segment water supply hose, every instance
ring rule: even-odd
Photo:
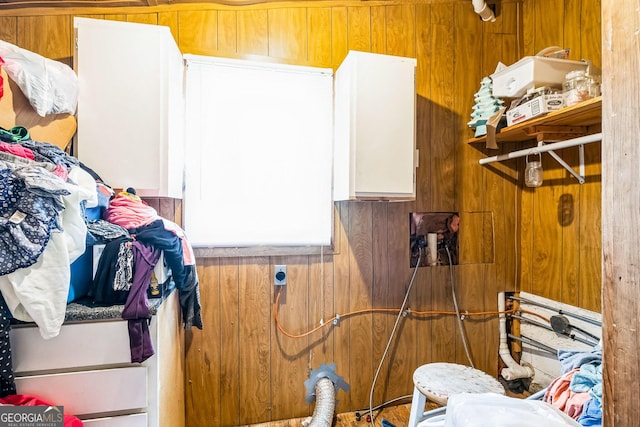
[[[450,282],[452,293],[452,297],[456,314],[457,323],[467,358],[471,367],[475,368],[473,361],[471,356],[469,347],[464,328],[462,322],[462,316],[458,307],[457,298],[455,290],[455,284],[453,272],[452,259],[448,246],[445,247],[448,257],[449,264]]]
[[[369,399],[369,413],[370,423],[372,427],[375,427],[375,419],[373,415],[373,396],[376,382],[381,370],[384,361],[387,355],[396,331],[400,320],[403,316],[406,304],[415,279],[417,273],[421,263],[423,246],[420,246],[418,257],[412,276],[410,280],[400,309],[397,316],[393,327],[382,356],[380,360],[374,376],[370,390]]]

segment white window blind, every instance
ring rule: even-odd
[[[332,109],[333,95],[332,70],[252,61],[185,55],[187,64],[186,77],[186,121],[184,226],[194,247],[226,247],[330,245],[332,236]]]

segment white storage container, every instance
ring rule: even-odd
[[[517,62],[506,68],[491,75],[493,82],[493,96],[500,98],[518,98],[525,95],[528,89],[543,86],[556,86],[561,87],[568,72],[576,70],[587,70],[588,62],[543,57],[541,56],[529,56],[523,58]]]

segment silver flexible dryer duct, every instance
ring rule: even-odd
[[[312,416],[308,424],[302,423],[310,427],[330,427],[333,421],[335,406],[335,388],[333,382],[327,378],[320,378],[315,386],[316,405]]]
[[[311,371],[309,379],[305,380],[306,396],[306,401],[310,404],[315,400],[316,404],[314,411],[311,417],[307,417],[302,423],[303,426],[320,427],[331,427],[333,420],[336,401],[335,397],[338,387],[348,392],[350,388],[343,378],[335,373],[335,363],[323,364],[317,369]]]

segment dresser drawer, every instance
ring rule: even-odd
[[[146,408],[148,404],[147,379],[147,367],[141,366],[66,373],[16,377],[15,381],[18,394],[24,394],[35,395],[52,404],[64,406],[65,414],[80,415],[132,410]]]
[[[12,353],[12,361],[14,373],[42,371],[84,367],[90,366],[94,367],[112,364],[132,363],[129,343],[128,322],[123,320],[115,321],[92,322],[63,325],[58,336],[47,340],[41,337],[37,327],[31,326],[16,326],[11,329],[10,334]]]
[[[83,420],[83,426],[86,427],[148,427],[148,418],[146,413],[137,414],[120,416],[99,418],[95,419]]]

